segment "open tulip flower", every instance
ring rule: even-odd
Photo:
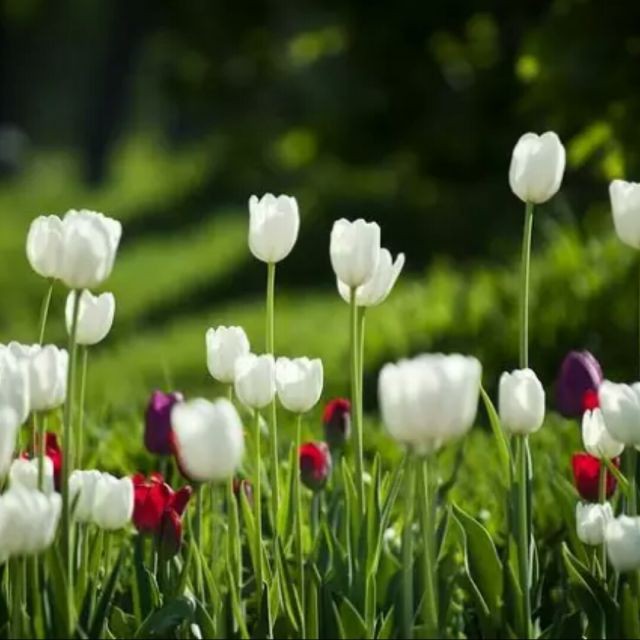
[[[328,402],[325,406],[322,419],[325,439],[331,449],[339,449],[345,446],[350,437],[351,429],[351,404],[349,400],[344,398],[335,398]]]
[[[76,334],[76,344],[87,346],[95,345],[105,339],[112,327],[115,314],[115,296],[111,293],[105,293],[95,296],[85,288],[80,295]],[[65,316],[67,332],[70,334],[73,320],[74,293],[70,293],[66,299]]]
[[[580,496],[585,500],[591,502],[599,502],[599,481],[602,462],[597,458],[587,453],[577,453],[572,456],[572,466],[575,486]],[[609,498],[615,491],[617,484],[615,477],[607,470],[606,472],[606,498]],[[619,467],[619,459],[616,458],[611,461],[617,467]]]
[[[179,392],[166,393],[157,390],[152,393],[147,405],[145,416],[145,425],[144,440],[145,446],[149,452],[158,455],[171,455],[173,451],[172,446],[172,435],[171,412],[175,404],[185,401],[183,395]]]
[[[302,444],[299,450],[299,459],[300,477],[302,482],[305,486],[313,491],[318,491],[323,489],[330,475],[332,466],[332,460],[330,450],[326,443],[322,442],[308,442]]]
[[[609,192],[614,224],[616,232],[621,241],[627,245],[635,249],[640,249],[640,184],[621,180],[615,180],[610,183]]]
[[[562,362],[556,385],[556,397],[557,407],[561,414],[569,418],[580,418],[586,410],[592,410],[598,406],[598,390],[604,378],[600,364],[594,356],[588,351],[570,351]]]

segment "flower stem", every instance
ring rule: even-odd
[[[88,364],[88,353],[89,351],[87,346],[83,346],[81,349],[82,364],[80,384],[79,407],[79,413],[76,434],[75,457],[76,465],[80,468],[82,467],[83,451],[84,426],[85,408],[86,385]]]
[[[277,416],[276,399],[275,396],[270,406],[271,430],[270,438],[271,440],[271,471],[272,513],[273,531],[277,532],[277,520],[279,508],[279,474],[277,422]],[[276,267],[275,263],[268,263],[266,306],[266,352],[269,354],[275,354],[275,331],[274,327],[275,319],[275,273]]]
[[[402,567],[402,598],[403,602],[402,617],[402,637],[408,640],[412,640],[413,636],[414,603],[413,594],[413,533],[412,529],[415,494],[414,464],[412,455],[408,451],[405,461],[405,487],[404,520],[402,551],[403,558]]]
[[[359,376],[360,372],[359,361],[359,348],[360,348],[358,332],[358,308],[356,302],[356,288],[352,286],[350,294],[350,334],[351,338],[350,342],[351,346],[351,396],[353,411],[356,453],[356,477],[355,479],[359,511],[364,513],[364,488],[363,469],[364,465],[363,458],[363,439],[362,432],[361,413],[359,408],[360,390],[360,385]]]
[[[528,368],[529,364],[528,338],[529,320],[529,290],[530,268],[532,236],[534,204],[526,202],[522,250],[521,276],[520,299],[520,347],[519,356],[520,368]]]
[[[434,492],[433,471],[434,456],[426,456],[422,463],[422,489],[423,493],[422,514],[422,535],[424,543],[423,564],[423,583],[425,592],[422,602],[422,615],[425,638],[431,639],[440,637],[439,632],[439,619],[436,558],[436,540],[435,533],[437,524],[436,519],[436,508]]]
[[[522,616],[523,626],[517,637],[525,639],[531,638],[531,612],[529,566],[529,541],[528,518],[528,476],[527,472],[528,458],[527,435],[520,435],[516,437],[516,453],[517,457],[516,465],[517,501],[517,544],[519,580],[522,592]]]
[[[46,453],[46,440],[47,418],[46,414],[39,415],[34,413],[34,420],[37,416],[40,418],[38,424],[38,438],[39,446],[37,451],[38,461],[38,489],[42,492],[44,485],[44,461]]]
[[[637,453],[636,449],[632,447],[628,447],[625,451],[625,470],[628,482],[629,482],[629,490],[627,500],[627,506],[626,511],[628,516],[633,516],[637,515],[637,484],[636,480],[637,460]]]
[[[261,606],[263,577],[262,554],[263,545],[262,536],[262,519],[261,474],[261,434],[260,413],[256,409],[255,414],[255,464],[254,487],[254,515],[256,536],[255,543],[255,565],[254,569],[255,573],[256,589],[258,596],[258,605]]]
[[[598,493],[599,503],[603,505],[606,501],[606,486],[607,468],[603,461],[601,461],[599,473]],[[600,566],[604,583],[606,589],[607,573],[607,565],[606,544],[603,542],[599,549],[600,553]]]
[[[303,531],[303,517],[299,462],[299,455],[302,438],[302,414],[298,414],[296,422],[296,468],[293,470],[294,474],[293,492],[296,529],[295,536],[296,558],[299,580],[299,587],[301,610],[302,617],[301,624],[301,637],[304,637],[306,627],[305,622],[305,589],[304,566]]]
[[[47,291],[44,296],[41,311],[39,334],[39,344],[42,345],[44,340],[46,327],[50,305],[55,282],[55,280],[51,279]]]

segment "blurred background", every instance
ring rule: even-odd
[[[113,335],[91,353],[89,395],[116,412],[142,405],[151,388],[172,386],[211,394],[216,392],[205,365],[204,334],[208,326],[231,323],[246,326],[256,351],[263,350],[263,300],[266,271],[247,251],[248,196],[269,191],[296,195],[302,215],[301,237],[291,256],[277,267],[277,352],[324,358],[328,395],[348,393],[348,308],[337,295],[328,256],[329,231],[334,219],[362,217],[381,223],[384,246],[407,255],[407,267],[388,302],[368,314],[366,405],[374,409],[376,373],[384,361],[423,350],[460,351],[477,355],[485,365],[485,384],[493,393],[500,370],[517,365],[517,291],[523,205],[510,193],[507,176],[512,147],[523,131],[556,130],[566,145],[568,164],[561,194],[536,211],[532,291],[531,362],[553,396],[553,381],[561,359],[570,348],[590,348],[612,378],[634,378],[638,365],[638,258],[614,237],[608,202],[607,182],[616,177],[640,178],[640,3],[573,0],[502,2],[359,2],[344,0],[259,2],[192,0],[2,0],[0,18],[0,340],[34,341],[45,283],[29,270],[24,250],[27,229],[34,216],[77,208],[97,209],[124,222],[123,243],[109,287],[118,305]],[[55,295],[48,339],[64,344],[63,290]]]

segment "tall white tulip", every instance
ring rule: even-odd
[[[195,482],[222,481],[231,477],[241,462],[244,451],[244,436],[241,420],[233,404],[222,397],[214,402],[199,398],[174,405],[171,416],[177,457],[182,473]]]
[[[300,221],[297,200],[293,197],[285,195],[275,196],[268,192],[262,198],[252,195],[249,201],[250,222],[249,229],[249,246],[252,253],[256,258],[266,263],[276,263],[287,257],[295,245],[298,236]]]
[[[52,215],[48,216],[40,216],[32,221],[27,237],[26,249],[28,261],[35,272],[44,278],[55,279],[60,278],[60,268],[62,256],[62,220],[57,216]]]
[[[605,380],[600,386],[598,391],[599,403],[606,428],[612,438],[621,443],[631,446],[640,446],[640,382],[630,385],[619,383],[615,383]]]
[[[235,379],[235,366],[237,359],[251,352],[248,338],[243,328],[235,326],[220,326],[216,328],[209,328],[206,333],[207,364],[209,372],[214,379],[226,384],[232,384]]]
[[[605,543],[610,561],[615,570],[619,572],[624,572],[634,570],[640,568],[640,518],[622,515],[617,518],[612,520],[607,523],[605,531]]]
[[[80,295],[77,326],[76,331],[76,341],[78,345],[92,346],[102,341],[108,334],[112,327],[115,314],[115,298],[112,293],[106,292],[99,295],[94,295],[85,288]],[[67,333],[72,331],[74,295],[71,291],[67,297],[65,309],[65,316]]]
[[[17,438],[20,426],[17,420],[15,411],[8,407],[0,407],[0,481],[4,478],[8,472],[12,462],[17,444]]]
[[[601,409],[597,408],[593,410],[588,410],[583,414],[582,425],[582,436],[585,449],[589,454],[595,457],[611,459],[620,455],[624,448],[624,444],[613,439],[606,428]]]
[[[18,426],[24,423],[28,417],[30,406],[29,374],[24,363],[18,360],[8,347],[0,344],[0,411],[4,413],[3,420],[4,424],[14,423]]]
[[[615,180],[610,183],[609,191],[615,231],[622,242],[636,249],[640,249],[640,184],[621,180]]]
[[[565,169],[565,149],[556,133],[552,132],[547,132],[539,136],[534,133],[525,133],[518,141],[513,151],[509,173],[510,186],[514,194],[524,202],[538,204],[546,202],[556,194],[560,187]]]
[[[134,504],[134,493],[132,480],[128,477],[118,478],[104,472],[96,484],[93,505],[93,521],[101,528],[107,530],[116,530],[125,527],[132,517]]]
[[[399,276],[405,262],[405,257],[403,253],[398,254],[394,262],[390,252],[383,247],[380,251],[377,267],[371,279],[356,289],[356,305],[368,307],[379,305],[387,298]],[[345,302],[349,303],[351,298],[351,292],[350,287],[338,279],[338,289],[341,296]]]
[[[545,393],[541,383],[534,372],[530,369],[521,369],[502,373],[499,384],[499,413],[503,429],[512,434],[526,435],[537,431],[543,424],[545,413]]]
[[[298,358],[292,359],[281,357],[277,359],[275,372],[277,392],[281,403],[289,411],[300,414],[305,413],[312,409],[320,398],[323,386],[323,367],[321,359]]]
[[[97,470],[76,470],[71,473],[69,480],[70,501],[75,507],[73,514],[75,520],[81,523],[89,523],[93,522],[94,514],[94,506],[97,488],[102,478],[103,474]]]
[[[332,267],[339,281],[350,288],[362,286],[373,277],[376,271],[380,257],[380,228],[377,223],[369,223],[362,219],[351,222],[345,219],[340,219],[335,222],[332,229],[330,243],[330,256]]]
[[[235,368],[235,393],[243,404],[253,409],[262,409],[271,403],[274,399],[276,390],[274,357],[270,354],[260,355],[251,353],[237,358]]]
[[[585,544],[593,546],[601,545],[604,542],[606,526],[613,518],[613,511],[610,504],[607,502],[603,504],[592,503],[583,503],[579,502],[576,506],[576,525],[578,538]]]
[[[35,491],[39,489],[39,459],[33,459],[29,460],[21,458],[17,458],[11,465],[9,472],[9,484],[10,488],[21,488]],[[52,460],[46,455],[43,460],[44,465],[43,472],[43,492],[48,495],[54,492],[54,469]]]

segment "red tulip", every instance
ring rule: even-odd
[[[323,415],[323,420],[325,439],[331,449],[340,448],[344,446],[350,437],[351,423],[351,405],[349,400],[344,398],[337,398],[328,402],[325,407]]]
[[[322,489],[326,483],[331,471],[332,461],[329,448],[325,442],[309,442],[301,445],[299,452],[299,462],[300,474],[303,484],[313,491],[317,491]]]
[[[56,491],[60,491],[61,483],[62,455],[62,451],[58,442],[57,435],[52,432],[47,432],[45,436],[45,456],[51,459],[53,467],[54,477],[54,482]],[[27,452],[22,452],[21,457],[25,459],[30,459],[31,455]],[[40,443],[36,439],[36,451],[39,452]]]
[[[585,500],[593,502],[599,502],[599,478],[601,465],[601,461],[597,458],[586,453],[577,453],[572,456],[572,465],[575,485],[581,497]],[[607,469],[606,474],[606,498],[610,497],[615,490],[617,482],[614,476]],[[611,461],[619,469],[619,458],[616,458]]]
[[[172,509],[164,511],[158,533],[158,538],[164,559],[169,559],[179,552],[182,542],[182,536],[183,530],[182,523],[182,519],[178,513]]]

